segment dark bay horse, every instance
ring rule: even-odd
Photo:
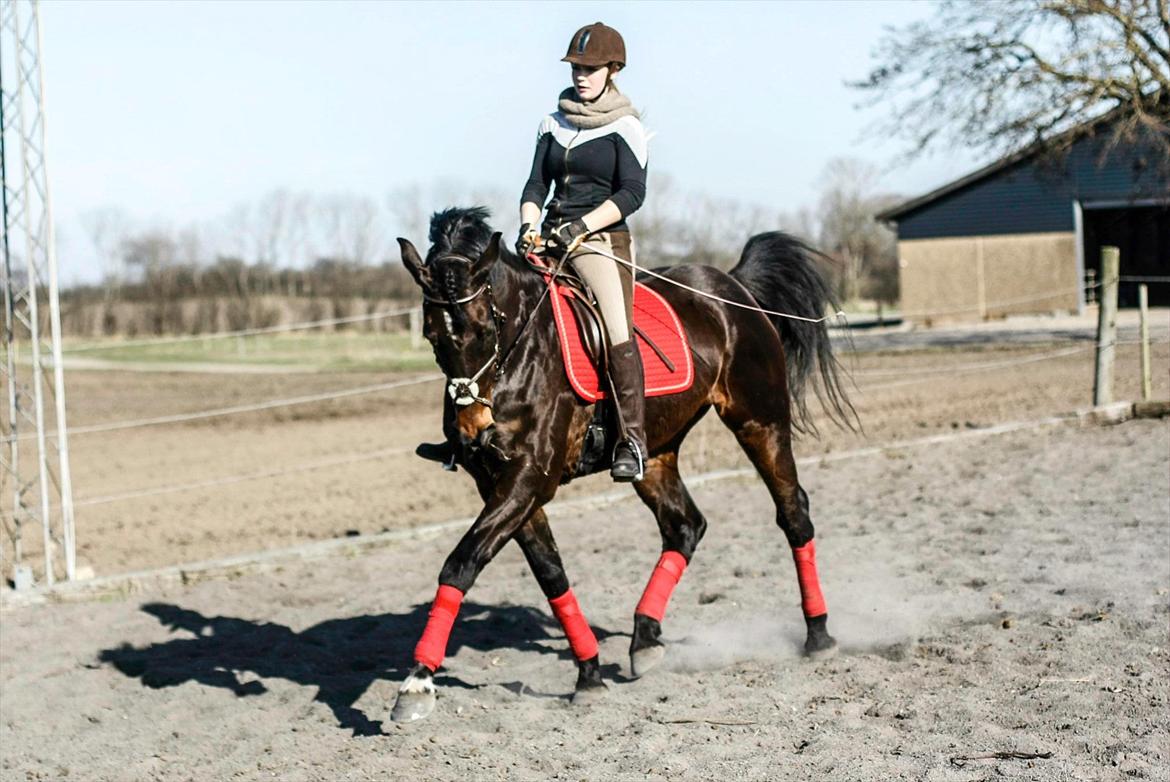
[[[445,561],[427,625],[415,651],[416,666],[402,685],[391,717],[399,721],[426,717],[435,704],[434,671],[440,666],[461,601],[482,570],[509,540],[516,540],[563,627],[579,666],[574,702],[589,700],[604,692],[596,640],[572,592],[543,507],[573,475],[594,409],[575,396],[564,371],[544,278],[506,248],[488,226],[485,208],[449,209],[432,217],[426,261],[408,240],[398,238],[403,262],[424,293],[424,332],[449,383],[442,427],[458,464],[472,474],[485,506]],[[767,486],[776,505],[776,521],[793,552],[807,631],[805,653],[822,654],[835,648],[818,579],[808,499],[798,480],[792,449],[793,428],[811,428],[804,392],[814,389],[832,418],[845,423],[853,412],[841,388],[825,323],[818,321],[832,297],[816,268],[816,252],[782,232],[752,236],[731,273],[709,267],[679,266],[659,271],[670,279],[733,302],[809,318],[810,322],[768,316],[756,310],[722,303],[656,279],[644,280],[670,302],[686,327],[695,362],[695,380],[689,391],[647,399],[646,419],[649,454],[644,480],[633,484],[637,494],[656,515],[663,551],[635,612],[630,654],[634,676],[643,674],[663,659],[662,621],[668,599],[708,527],[680,477],[677,452],[687,434],[711,407],[735,436]]]

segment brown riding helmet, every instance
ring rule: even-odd
[[[581,28],[572,36],[566,55],[561,61],[592,67],[600,67],[616,62],[623,68],[626,63],[626,53],[624,41],[618,31],[599,22]]]

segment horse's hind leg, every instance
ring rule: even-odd
[[[786,536],[794,557],[807,631],[805,653],[809,655],[827,654],[836,648],[836,642],[827,632],[827,610],[817,575],[813,525],[810,518],[807,494],[799,484],[791,443],[791,427],[787,405],[777,410],[774,401],[747,392],[737,395],[729,393],[727,403],[717,408],[720,417],[731,430],[765,482],[776,505],[776,522]],[[784,392],[783,379],[770,385]]]
[[[661,624],[669,598],[706,530],[707,522],[696,506],[682,481],[677,464],[677,451],[656,456],[647,463],[643,480],[634,484],[639,497],[655,514],[662,539],[662,553],[635,611],[634,628],[630,649],[631,667],[634,676],[641,676],[660,662],[666,652],[661,640]]]
[[[538,509],[529,521],[517,531],[515,538],[529,564],[532,571],[566,634],[578,665],[578,678],[573,699],[574,703],[590,702],[606,692],[606,688],[601,675],[597,641],[578,605],[564,570],[563,564],[544,511]]]

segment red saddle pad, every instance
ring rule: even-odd
[[[680,320],[671,306],[660,294],[640,283],[636,283],[633,302],[634,322],[658,347],[675,367],[673,371],[640,336],[635,336],[644,368],[646,396],[662,396],[690,389],[694,379],[694,366],[688,341]],[[585,348],[577,320],[566,299],[575,295],[571,289],[553,283],[552,302],[566,374],[573,389],[584,400],[594,402],[607,396],[600,382],[597,368]]]

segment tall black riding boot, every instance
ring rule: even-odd
[[[642,480],[647,451],[644,429],[644,410],[645,406],[644,375],[640,354],[633,337],[625,342],[609,349],[609,371],[612,391],[621,429],[621,440],[615,448],[610,475],[618,482],[629,482]]]
[[[448,440],[441,443],[420,443],[415,450],[415,454],[424,459],[440,462],[446,471],[456,471],[454,446]]]

